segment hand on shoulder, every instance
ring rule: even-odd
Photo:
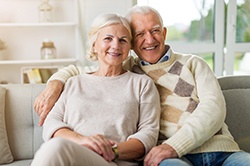
[[[61,81],[57,80],[53,80],[48,83],[46,87],[36,98],[34,104],[34,109],[40,117],[39,124],[37,125],[42,126],[44,122],[48,114],[51,110],[55,103],[58,99],[63,89],[64,84]]]

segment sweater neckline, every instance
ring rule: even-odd
[[[85,75],[92,78],[101,79],[105,79],[109,80],[118,79],[126,76],[131,72],[129,70],[125,70],[127,71],[119,75],[115,76],[99,76],[91,74],[86,73]]]

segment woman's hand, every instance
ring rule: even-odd
[[[99,134],[96,135],[85,137],[81,140],[80,144],[85,146],[94,151],[100,155],[106,160],[110,162],[115,158],[115,155],[112,149],[112,147],[115,143],[115,142],[108,139],[104,136]]]
[[[115,158],[115,155],[112,149],[112,146],[115,145],[115,142],[106,138],[106,137],[100,134],[89,136],[85,136],[78,133],[68,128],[63,128],[59,129],[54,133],[52,137],[61,137],[69,140],[74,142],[78,144],[86,147],[100,155],[106,160],[110,162],[111,161]]]

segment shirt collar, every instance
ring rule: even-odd
[[[165,54],[159,59],[157,63],[159,63],[164,62],[169,60],[171,54],[170,47]],[[142,66],[151,65],[150,63],[141,59],[140,58],[140,63]],[[168,47],[167,45],[166,48]]]

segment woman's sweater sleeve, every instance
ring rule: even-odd
[[[140,111],[140,115],[138,125],[138,132],[128,137],[128,139],[133,138],[135,138],[141,141],[144,145],[145,149],[145,153],[148,153],[150,149],[156,145],[158,139],[159,129],[160,112],[161,108],[160,107],[160,103],[159,94],[156,87],[151,79],[148,79],[147,84],[143,89],[141,94],[140,101],[140,108],[139,106]],[[140,84],[140,82],[137,83]]]

